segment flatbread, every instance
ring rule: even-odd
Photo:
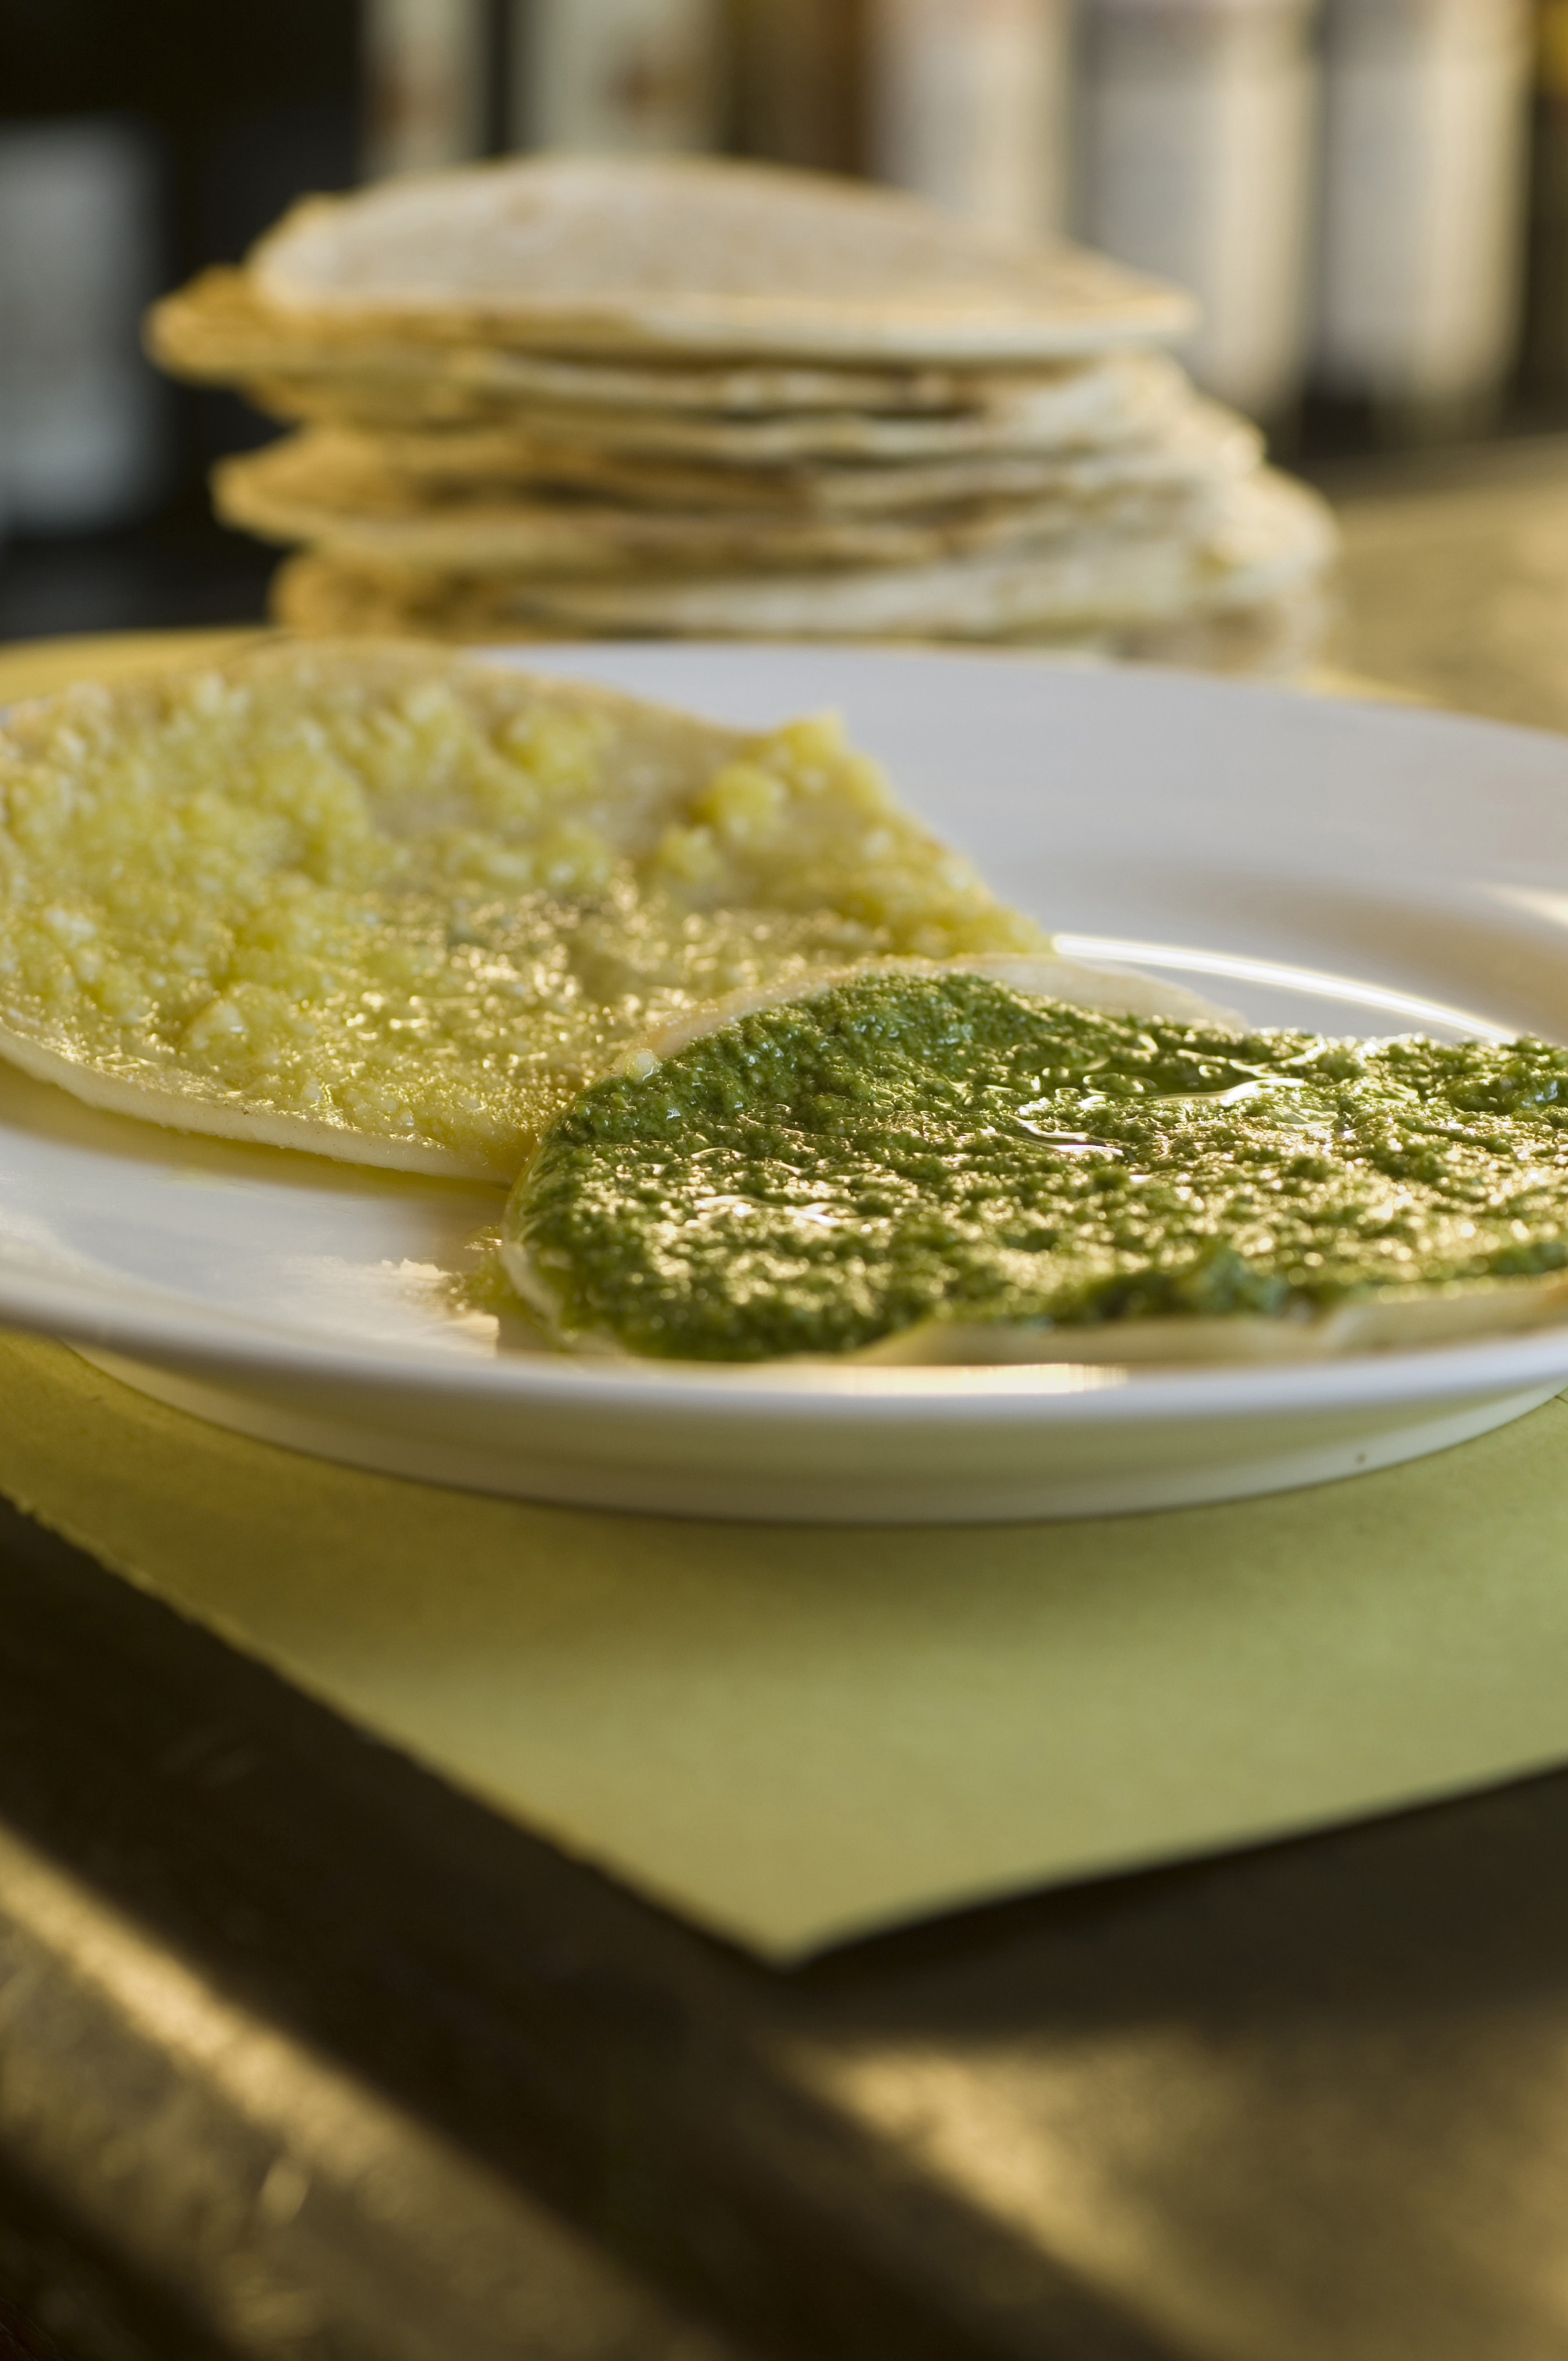
[[[1059,500],[981,502],[906,518],[792,518],[626,509],[558,501],[446,504],[423,511],[365,515],[352,507],[280,493],[235,469],[220,469],[214,482],[218,517],[269,539],[304,543],[344,560],[477,575],[513,570],[532,579],[750,568],[764,571],[818,566],[908,567],[981,551],[1031,549],[1094,526],[1099,531],[1178,533],[1200,528],[1206,499],[1179,487],[1113,494],[1092,508]]]
[[[985,1366],[1051,1363],[1128,1367],[1299,1364],[1373,1350],[1410,1350],[1559,1323],[1568,1318],[1568,1279],[1560,1274],[1544,1279],[1461,1282],[1420,1292],[1390,1290],[1304,1320],[1270,1319],[1263,1316],[1182,1317],[1038,1330],[1003,1324],[922,1323],[850,1358],[875,1366]]]
[[[915,566],[700,576],[689,572],[576,579],[524,576],[490,577],[482,593],[483,611],[496,620],[561,636],[629,633],[709,638],[939,638],[985,640],[1028,633],[1124,629],[1255,604],[1325,571],[1336,545],[1332,516],[1317,496],[1283,476],[1263,469],[1230,488],[1216,523],[1199,536],[1082,532],[1026,552],[1003,551]],[[440,602],[444,588],[437,573],[400,568],[394,597],[415,603]],[[279,613],[301,628],[309,628],[286,574]],[[471,586],[466,624],[479,622]]]
[[[411,1170],[510,1180],[543,1122],[647,1024],[739,988],[874,956],[1044,946],[1038,928],[999,905],[970,870],[898,808],[879,772],[822,719],[755,738],[610,692],[465,661],[427,644],[268,645],[219,666],[67,694],[12,710],[0,731],[0,1056],[99,1106],[172,1126]]]
[[[465,577],[411,569],[369,566],[316,554],[290,558],[273,577],[269,598],[275,620],[309,636],[412,633],[466,646],[502,643],[531,645],[613,634],[553,625],[521,611],[516,577]],[[1235,675],[1297,677],[1317,658],[1332,611],[1323,572],[1319,570],[1243,600],[1233,583],[1224,586],[1228,603],[1164,618],[1091,622],[1041,620],[996,635],[992,644],[1043,653],[1086,654]]]
[[[545,646],[565,635],[519,618],[510,602],[510,584],[488,585],[426,574],[407,577],[313,555],[290,559],[272,578],[271,603],[277,620],[309,636],[417,633],[465,646],[499,643]],[[1099,657],[1252,677],[1297,679],[1316,661],[1329,626],[1332,605],[1321,577],[1313,577],[1244,605],[1134,626],[1040,625],[1000,637],[996,644],[1022,652]]]
[[[364,330],[563,352],[797,358],[860,366],[1052,361],[1184,334],[1195,316],[1188,297],[1077,248],[1015,244],[900,192],[737,159],[551,155],[381,181],[343,197],[305,200],[254,247],[247,267],[259,301],[281,314],[334,315]]]
[[[891,462],[948,458],[987,453],[1058,455],[1146,441],[1178,423],[1191,394],[1185,376],[1167,356],[1153,352],[1120,354],[1099,368],[1082,368],[1048,381],[915,415],[848,407],[762,413],[738,418],[721,412],[620,407],[581,401],[533,403],[513,409],[507,431],[443,434],[426,430],[423,439],[449,445],[448,465],[460,466],[465,445],[489,452],[510,443],[514,468],[555,448],[582,453],[602,452],[614,461],[674,460],[713,467],[782,468],[840,462]],[[343,396],[335,394],[321,412],[325,424],[345,424]],[[392,440],[396,402],[379,439]]]
[[[219,464],[213,478],[218,516],[271,539],[309,543],[339,556],[477,575],[511,570],[535,576],[847,566],[921,566],[954,555],[1035,544],[1086,531],[1190,535],[1202,531],[1223,489],[1255,463],[1258,439],[1243,423],[1194,406],[1186,434],[1164,444],[1059,464],[1029,498],[986,496],[880,512],[635,507],[585,497],[537,496],[459,473],[450,480],[419,469],[413,436],[380,440],[316,431]]]
[[[616,434],[618,423],[681,418],[690,426],[751,427],[753,449],[764,428],[774,446],[773,464],[832,455],[866,457],[911,456],[922,447],[984,446],[992,428],[1026,412],[1032,446],[1051,450],[1093,449],[1157,432],[1186,392],[1185,383],[1164,355],[1127,351],[1010,385],[996,379],[953,386],[947,401],[903,402],[858,393],[851,377],[837,401],[735,409],[655,403],[620,407],[570,394],[531,400],[444,376],[351,375],[331,378],[283,371],[232,379],[255,406],[279,419],[376,430],[413,430],[468,424],[534,435],[587,423],[586,447],[613,450],[620,439],[652,447],[653,435]]]
[[[1221,486],[1254,468],[1262,453],[1255,428],[1232,412],[1189,397],[1160,436],[1097,450],[1022,456],[981,456],[927,463],[752,469],[627,461],[492,431],[369,434],[318,426],[223,464],[215,481],[234,522],[271,517],[260,529],[296,533],[282,523],[280,503],[321,502],[374,516],[423,511],[435,500],[570,492],[600,505],[693,513],[724,511],[781,517],[897,517],[977,501],[1101,503],[1123,492]]]
[[[371,332],[331,311],[280,313],[260,301],[247,272],[227,267],[213,269],[150,308],[145,336],[151,357],[171,373],[203,382],[257,384],[285,416],[349,414],[367,404],[378,417],[408,422],[561,404],[729,416],[849,411],[913,414],[1012,407],[1022,398],[1055,397],[1086,418],[1103,405],[1113,422],[1146,378],[1146,355],[1129,352],[1007,368],[808,367],[724,361],[678,363],[586,358],[510,348],[500,343],[455,345]]]
[[[878,962],[878,970],[908,975],[974,974],[1022,992],[1088,1008],[1137,1016],[1159,1016],[1238,1033],[1246,1029],[1241,1016],[1182,985],[1126,968],[1070,960],[1053,950],[981,953],[938,961],[898,958]],[[666,1058],[742,1016],[815,995],[865,971],[857,968],[822,972],[805,983],[777,983],[740,991],[647,1029],[630,1054],[636,1060]]]
[[[1158,353],[1117,355],[1102,368],[1075,370],[1043,387],[915,415],[848,409],[766,413],[738,419],[717,413],[538,403],[516,411],[505,425],[492,422],[468,431],[371,429],[367,434],[389,458],[400,446],[408,460],[453,476],[533,468],[551,449],[602,453],[612,461],[675,460],[712,468],[759,470],[812,467],[828,463],[888,463],[946,459],[989,453],[1045,456],[1113,453],[1179,431],[1191,401],[1190,386],[1176,364]]]
[[[1083,641],[1083,646],[1123,660],[1249,677],[1296,681],[1306,675],[1320,657],[1333,618],[1332,573],[1320,570],[1249,601],[1151,624],[1130,627]],[[1013,644],[1035,644],[1035,634],[1016,634]]]
[[[947,461],[865,467],[843,467],[750,471],[616,460],[602,455],[553,450],[541,467],[536,488],[576,494],[632,508],[696,511],[734,510],[788,517],[897,518],[939,507],[982,500],[1076,500],[1092,503],[1126,489],[1199,481],[1208,471],[1185,463],[1179,450],[1155,445],[1129,446],[1124,451],[1042,456],[981,456]],[[1225,478],[1236,470],[1216,460],[1214,476]]]

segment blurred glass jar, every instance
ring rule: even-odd
[[[1541,0],[1537,13],[1535,87],[1532,122],[1528,241],[1530,249],[1521,370],[1524,393],[1560,411],[1568,392],[1568,0]]]
[[[363,169],[367,178],[441,168],[481,153],[487,136],[488,19],[484,0],[364,0],[360,20],[364,99]]]
[[[701,150],[718,146],[722,129],[724,22],[720,0],[512,0],[514,74],[511,112],[512,135],[520,146],[604,151]]]
[[[865,168],[864,78],[865,25],[863,9],[844,0],[728,0],[724,26],[731,133],[740,152],[815,170],[856,174]]]
[[[1204,388],[1268,423],[1289,417],[1302,391],[1309,332],[1309,269],[1316,113],[1316,72],[1311,46],[1312,0],[1086,0],[1075,127],[1074,226],[1087,242],[1192,291],[1201,305],[1202,321],[1183,356]]]
[[[1070,31],[1069,0],[870,0],[866,33],[868,163],[872,174],[1007,233],[1038,237],[1060,231],[1064,219]]]
[[[139,319],[161,280],[159,160],[151,137],[134,120],[81,117],[0,124],[0,508],[17,530],[44,534],[113,527],[146,512],[162,489],[169,455],[165,392],[139,350]]]
[[[1514,360],[1522,289],[1530,54],[1529,0],[1329,0],[1324,45],[1324,131],[1315,376],[1326,394],[1369,402],[1393,434],[1418,436],[1473,431],[1487,424]]]

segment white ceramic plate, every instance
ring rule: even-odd
[[[1568,1329],[1318,1366],[1128,1374],[1106,1368],[719,1370],[575,1364],[454,1312],[446,1287],[474,1231],[499,1212],[496,1193],[190,1138],[104,1115],[0,1067],[0,1319],[70,1337],[134,1385],[248,1433],[394,1473],[600,1507],[791,1520],[971,1521],[1102,1513],[1243,1495],[1324,1480],[1445,1446],[1534,1407],[1568,1382]],[[1526,1029],[1568,1040],[1568,742],[1484,722],[1185,676],[995,654],[602,644],[554,650],[534,662],[747,724],[838,705],[859,741],[888,760],[904,797],[1075,948],[1179,975],[1253,1019],[1343,1031]]]

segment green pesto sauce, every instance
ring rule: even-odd
[[[1501,1046],[1404,1038],[1367,1045],[1283,1031],[1237,1035],[1037,1000],[979,977],[864,976],[806,1000],[751,1014],[674,1053],[644,1077],[595,1083],[551,1129],[509,1205],[506,1237],[524,1249],[568,1334],[598,1333],[636,1355],[727,1361],[854,1350],[924,1320],[1087,1323],[1304,1311],[1390,1286],[1539,1274],[1568,1264],[1568,1051],[1530,1038]]]

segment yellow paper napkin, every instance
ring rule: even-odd
[[[459,1785],[665,1904],[770,1958],[787,1961],[849,1936],[1004,1893],[1304,1828],[1501,1778],[1568,1756],[1568,1410],[1563,1402],[1433,1459],[1307,1492],[1222,1507],[1061,1526],[798,1530],[599,1514],[483,1498],[357,1472],[240,1438],[142,1398],[56,1345],[0,1336],[0,1488],[92,1553]]]

